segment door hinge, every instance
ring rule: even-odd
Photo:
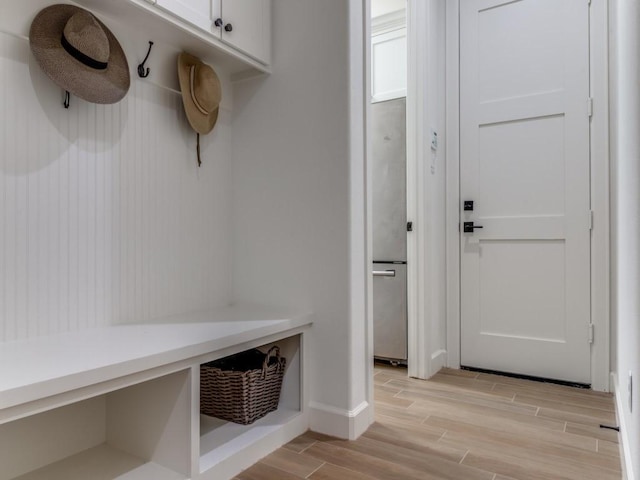
[[[589,324],[588,341],[589,344],[593,344],[594,342],[594,324],[590,323],[592,324]]]
[[[587,108],[588,116],[591,117],[592,117],[593,113],[593,98],[591,97],[589,97],[587,103]]]
[[[592,231],[594,226],[594,214],[593,210],[590,210],[589,213],[589,230]]]

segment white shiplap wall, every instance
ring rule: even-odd
[[[227,304],[230,297],[230,112],[222,111],[213,134],[201,138],[204,166],[198,170],[195,158],[195,134],[188,128],[179,95],[133,77],[131,89],[125,100],[113,106],[97,106],[72,97],[69,111],[61,107],[62,94],[35,63],[26,40],[0,33],[0,264],[0,342],[114,323],[147,321],[157,317]]]

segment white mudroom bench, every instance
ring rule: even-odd
[[[0,480],[114,479],[125,480],[222,479],[231,477],[263,456],[307,429],[304,387],[304,342],[314,315],[252,305],[239,305],[210,311],[161,319],[153,323],[117,325],[58,334],[0,344]],[[199,373],[201,364],[255,347],[267,347],[275,343],[279,345],[287,361],[279,408],[251,425],[238,425],[199,414]]]

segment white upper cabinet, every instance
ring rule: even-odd
[[[212,36],[237,51],[265,65],[269,65],[271,54],[271,0],[146,0],[163,10]]]
[[[212,0],[211,10],[214,27],[222,41],[265,64],[270,64],[271,48],[271,30],[270,26],[271,20],[271,0]]]
[[[155,4],[161,8],[197,27],[208,32],[212,32],[211,9],[211,0],[156,0]]]

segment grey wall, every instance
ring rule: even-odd
[[[242,134],[233,134],[234,299],[289,305],[307,309],[317,314],[309,347],[311,401],[345,413],[364,399],[364,330],[359,336],[352,333],[354,324],[364,325],[364,221],[351,210],[354,203],[363,202],[363,195],[353,183],[351,153],[361,125],[350,122],[351,80],[349,49],[350,4],[343,1],[275,0],[273,12],[273,72],[269,77],[239,83],[234,90],[233,130]],[[353,240],[361,237],[362,272],[354,272],[354,257],[350,251]]]
[[[613,179],[612,245],[613,249],[613,304],[615,341],[615,372],[617,376],[617,394],[621,408],[619,412],[625,448],[629,479],[635,479],[640,475],[640,407],[638,386],[640,379],[640,60],[640,4],[631,0],[615,0],[611,5],[612,54],[611,59],[611,135]],[[628,382],[630,373],[634,378],[633,405],[629,405]]]

